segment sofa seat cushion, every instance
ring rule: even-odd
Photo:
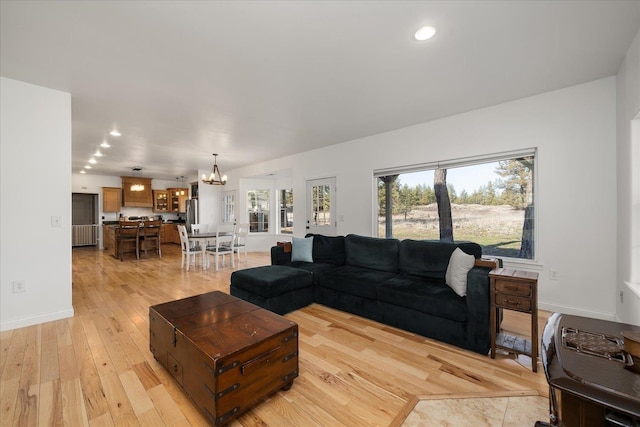
[[[453,290],[442,281],[436,280],[430,280],[419,277],[401,274],[386,281],[378,287],[378,300],[390,304],[408,308],[431,315],[455,321],[462,322],[466,321],[467,315],[466,299],[457,295]]]
[[[291,291],[312,287],[312,273],[301,269],[284,266],[275,265],[270,265],[235,271],[231,275],[231,286],[242,289],[262,297],[276,297]]]
[[[357,296],[364,298],[373,299],[377,299],[377,288],[380,284],[393,277],[396,273],[385,272],[358,267],[345,265],[328,270],[321,271],[318,286],[334,290],[340,292]]]
[[[318,282],[319,273],[323,271],[331,269],[336,268],[336,265],[328,263],[314,262],[313,263],[296,261],[286,264],[291,267],[302,269],[313,273],[313,281],[316,285]]]

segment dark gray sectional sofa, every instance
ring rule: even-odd
[[[491,268],[475,266],[467,273],[467,295],[461,297],[445,283],[445,275],[451,254],[457,247],[479,260],[481,256],[481,247],[474,243],[450,243],[427,241],[385,239],[352,235],[332,237],[313,235],[313,262],[291,261],[292,252],[286,252],[283,246],[271,247],[271,265],[282,265],[302,269],[312,273],[314,302],[365,317],[486,355],[490,347],[490,299],[488,274]]]

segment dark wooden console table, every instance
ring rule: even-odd
[[[496,347],[501,347],[508,351],[531,356],[533,372],[537,372],[538,338],[538,323],[537,290],[538,273],[501,268],[497,268],[490,271],[489,275],[490,281],[490,293],[491,309],[490,314],[491,336],[491,358],[495,358]],[[499,334],[499,309],[505,309],[523,312],[531,315],[531,341],[502,334]]]
[[[549,318],[544,330],[542,340],[542,362],[550,389],[550,426],[583,427],[581,426],[640,426],[640,370],[636,371],[630,356],[623,351],[622,331],[640,331],[640,327],[626,324],[555,313]]]

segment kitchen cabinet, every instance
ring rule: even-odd
[[[153,202],[154,200],[153,212],[158,213],[169,212],[169,208],[168,191],[166,190],[153,190]]]
[[[173,241],[173,237],[175,226],[174,224],[162,224],[160,235],[161,243],[174,243]]]
[[[103,225],[103,244],[104,250],[110,252],[117,257],[116,248],[117,248],[115,234],[115,226],[109,225]]]
[[[103,212],[120,212],[122,204],[121,202],[122,190],[121,188],[109,187],[102,187],[102,196]]]
[[[167,190],[169,194],[169,212],[178,212],[182,213],[186,212],[186,202],[189,198],[189,188],[168,188]]]
[[[151,178],[129,177],[121,177],[122,179],[123,206],[128,207],[146,207],[153,208],[153,196],[151,186]]]
[[[173,243],[180,244],[180,238],[179,234],[177,230],[177,224],[163,224],[161,231],[161,243]]]

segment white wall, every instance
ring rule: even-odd
[[[305,180],[333,176],[337,178],[337,199],[338,233],[372,235],[374,229],[373,206],[376,196],[373,183],[373,170],[534,147],[538,147],[537,214],[537,263],[517,267],[540,272],[539,301],[541,308],[605,319],[613,319],[615,315],[616,237],[616,77],[611,77],[592,82],[421,124],[226,172],[229,177],[228,189],[239,188],[242,178],[288,169],[292,171],[291,181],[294,192],[294,224],[296,236],[305,235]],[[560,279],[556,281],[549,280],[549,269],[558,270]],[[238,209],[245,209],[246,202],[240,197]],[[272,235],[270,245],[279,238]]]
[[[638,171],[640,167],[640,31],[635,38],[618,73],[617,80],[617,173],[618,206],[617,229],[617,274],[616,281],[618,297],[616,300],[618,321],[640,325],[640,243],[638,227],[640,227],[640,175]]]
[[[223,219],[223,207],[222,209],[223,192],[228,190],[227,186],[203,184],[199,178],[198,194],[199,223],[206,224],[214,224],[221,223]],[[201,177],[203,173],[209,176],[210,170],[198,170],[198,176]]]
[[[0,77],[0,126],[1,192],[2,198],[0,220],[1,233],[0,274],[0,330],[12,329],[73,316],[71,273],[71,100],[70,94]],[[26,280],[26,293],[12,293],[14,280]],[[61,227],[52,227],[52,216],[61,217]]]

